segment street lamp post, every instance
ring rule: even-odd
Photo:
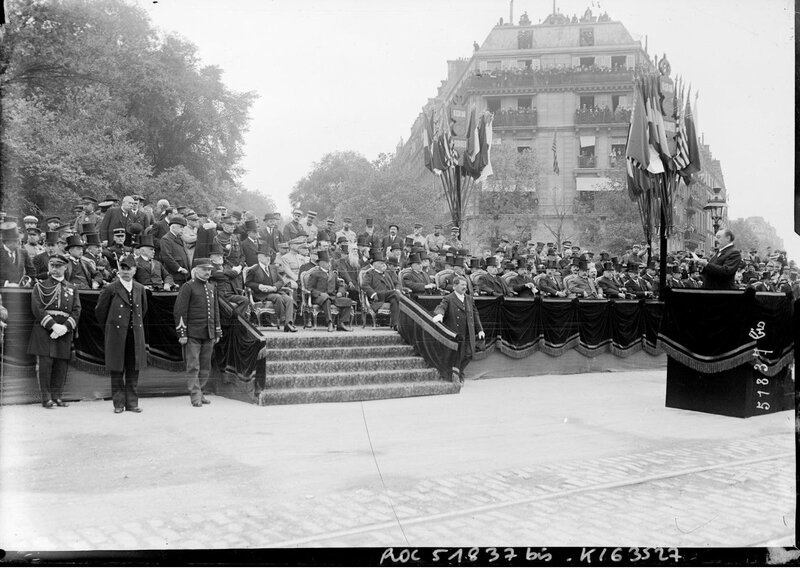
[[[722,188],[718,187],[713,188],[714,195],[708,201],[703,210],[710,213],[715,235],[719,230],[720,224],[724,216],[724,211],[727,207],[727,204],[724,198],[720,195]]]

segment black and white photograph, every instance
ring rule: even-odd
[[[398,566],[784,564],[798,561],[795,342],[800,342],[800,202],[795,174],[795,3],[785,0],[3,0],[0,49],[0,563],[233,564]]]

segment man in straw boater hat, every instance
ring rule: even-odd
[[[328,332],[333,332],[331,305],[332,301],[339,311],[339,319],[337,330],[344,331],[352,331],[345,323],[350,322],[350,315],[353,302],[348,296],[343,280],[339,278],[337,271],[331,268],[329,251],[321,249],[318,253],[318,267],[309,274],[307,284],[312,303],[319,305],[325,315],[328,326]]]
[[[35,283],[31,296],[31,310],[34,320],[28,347],[28,354],[37,356],[37,373],[43,407],[50,409],[55,406],[67,408],[68,404],[62,401],[62,392],[66,379],[69,360],[71,356],[73,335],[82,311],[77,288],[65,279],[65,273],[69,262],[65,255],[57,253],[48,258],[48,278]]]
[[[192,406],[197,407],[211,403],[202,392],[210,376],[213,348],[222,336],[219,307],[215,286],[209,281],[213,268],[210,258],[198,258],[193,259],[193,267],[190,280],[182,284],[175,302],[173,311],[179,343],[183,346],[185,360],[188,374],[187,385]]]
[[[138,394],[137,389],[139,372],[146,367],[147,360],[144,331],[144,317],[147,312],[147,299],[143,285],[133,279],[136,269],[136,260],[129,254],[118,260],[117,279],[104,288],[97,301],[95,312],[96,319],[104,328],[104,344],[105,366],[111,377],[111,388],[114,413],[120,413],[125,410],[136,413],[143,412],[138,403]]]

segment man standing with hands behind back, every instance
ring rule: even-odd
[[[694,252],[693,257],[700,265],[703,278],[703,288],[719,290],[736,289],[735,276],[741,261],[741,252],[734,248],[734,234],[728,229],[720,229],[714,237],[719,249],[716,254],[707,261],[698,257]]]
[[[143,412],[138,405],[137,388],[139,373],[146,365],[146,353],[143,320],[148,307],[144,286],[133,279],[138,266],[134,256],[129,254],[118,261],[118,279],[102,290],[95,308],[95,314],[98,322],[104,325],[104,349],[106,370],[111,374],[111,385],[114,413],[121,413],[125,410],[136,413]]]
[[[464,380],[464,370],[471,360],[475,351],[475,341],[476,331],[479,339],[483,340],[485,336],[476,307],[472,298],[466,294],[467,285],[465,276],[456,276],[453,281],[453,292],[445,296],[434,311],[434,322],[443,323],[447,328],[456,333],[459,344],[458,367],[458,381],[463,384]]]
[[[211,366],[211,360],[214,346],[222,336],[217,295],[214,285],[209,281],[213,268],[211,260],[207,258],[195,258],[192,278],[181,287],[174,305],[174,315],[179,343],[183,346],[188,375],[187,385],[192,405],[196,407],[211,403],[203,394],[203,389],[209,378]]]

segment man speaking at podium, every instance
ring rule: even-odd
[[[703,289],[728,290],[736,289],[734,278],[741,261],[741,252],[734,248],[734,234],[728,229],[720,229],[714,237],[719,251],[708,260],[702,259],[693,254],[696,260],[700,265],[704,282]]]

